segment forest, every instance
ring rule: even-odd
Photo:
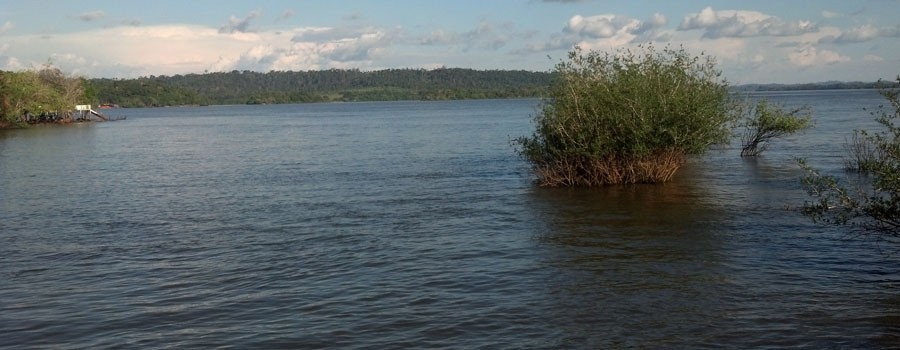
[[[486,71],[456,68],[442,68],[433,70],[415,69],[391,69],[375,71],[346,70],[334,69],[318,71],[271,71],[267,73],[244,71],[221,72],[167,76],[153,76],[134,79],[87,79],[90,91],[96,91],[97,103],[117,105],[123,107],[149,107],[187,105],[264,104],[321,102],[381,101],[400,100],[436,100],[539,97],[552,78],[551,73],[543,72],[492,70]]]
[[[18,120],[25,114],[46,111],[63,111],[77,104],[109,105],[123,107],[154,107],[192,105],[269,104],[324,102],[479,99],[494,98],[544,98],[555,76],[555,72],[538,72],[519,70],[477,70],[460,68],[416,69],[390,69],[374,71],[363,71],[356,69],[335,69],[315,71],[271,71],[266,73],[250,71],[213,72],[168,76],[153,76],[130,79],[90,78],[67,76],[48,63],[40,69],[18,72],[0,72],[0,119],[8,123]],[[896,82],[825,82],[805,84],[750,84],[730,87],[735,91],[811,90],[826,89],[861,89],[881,87]]]

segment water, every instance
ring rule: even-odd
[[[531,132],[536,100],[510,100],[199,107],[113,110],[129,117],[126,121],[0,132],[0,348],[533,348],[733,348],[737,347],[900,348],[900,264],[896,245],[813,224],[792,209],[806,200],[793,157],[804,157],[827,173],[841,174],[843,143],[851,129],[875,125],[862,107],[879,105],[883,100],[872,91],[770,93],[764,96],[788,105],[812,104],[817,121],[815,129],[779,141],[759,159],[742,160],[735,144],[690,161],[671,183],[582,190],[537,188],[508,141]]]

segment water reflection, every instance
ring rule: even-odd
[[[535,214],[541,216],[546,227],[539,239],[548,246],[547,264],[558,271],[556,280],[551,283],[548,292],[562,311],[558,318],[566,323],[567,341],[598,346],[659,346],[703,342],[693,338],[710,333],[710,328],[724,318],[722,287],[727,278],[721,251],[722,235],[719,229],[719,210],[705,199],[709,197],[702,188],[681,179],[663,185],[614,186],[597,189],[535,189],[531,194]]]
[[[752,347],[782,346],[876,348],[897,340],[900,333],[896,299],[885,299],[886,290],[897,286],[897,265],[866,241],[849,240],[838,230],[814,224],[785,205],[802,202],[805,194],[797,182],[801,170],[779,158],[742,159],[714,153],[706,161],[687,165],[671,184],[658,185],[616,186],[597,189],[532,189],[529,206],[540,226],[538,238],[543,247],[542,263],[555,271],[544,292],[556,307],[552,317],[563,327],[565,342],[598,348],[617,347],[728,347],[737,344]]]

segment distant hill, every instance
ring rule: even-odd
[[[87,79],[87,89],[95,98],[96,104],[111,104],[126,107],[141,107],[191,105],[262,104],[350,101],[433,100],[540,97],[553,78],[553,73],[518,70],[479,70],[456,68],[430,69],[393,69],[374,71],[346,70],[335,69],[318,71],[273,71],[266,73],[247,71],[238,71],[168,76],[153,76],[134,79]],[[868,89],[894,83],[829,81],[820,83],[796,84],[747,84],[732,87],[736,91],[767,91],[845,89]]]
[[[334,69],[321,71],[274,71],[266,73],[247,71],[238,71],[168,76],[155,76],[132,79],[92,79],[88,81],[97,98],[97,102],[115,104],[124,107],[230,104],[264,104],[342,101],[432,100],[538,97],[550,82],[553,75],[545,72],[489,70],[484,71],[454,68],[431,69],[395,69],[375,71],[343,70]]]
[[[735,86],[732,88],[737,91],[783,91],[806,90],[826,90],[849,89],[872,89],[890,87],[896,87],[900,86],[894,81],[868,82],[853,82],[827,81],[825,82],[794,84],[747,84]]]

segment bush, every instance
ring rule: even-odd
[[[745,131],[741,136],[742,144],[741,157],[750,157],[757,156],[766,150],[772,139],[795,133],[811,126],[811,118],[808,108],[800,108],[788,111],[778,106],[770,106],[766,100],[759,100],[744,123]]]
[[[884,152],[874,144],[872,140],[868,137],[868,133],[864,130],[855,130],[852,136],[846,141],[845,146],[848,156],[845,161],[845,169],[849,171],[853,171],[861,173],[869,173],[877,167],[879,160],[884,158]]]
[[[67,77],[58,69],[47,63],[39,70],[30,70],[18,72],[6,72],[0,71],[0,119],[11,124],[23,124],[25,115],[37,115],[43,113],[51,113],[64,114],[71,111],[75,106],[83,101],[84,96],[83,79]]]
[[[896,124],[900,116],[900,89],[881,89],[881,94],[889,101],[890,107],[879,106],[878,110],[872,113],[876,120],[885,129],[872,133],[861,131],[854,132],[854,136],[862,139],[855,142],[864,145],[865,153],[859,157],[864,161],[856,164],[857,170],[869,172],[868,185],[851,192],[836,177],[824,176],[801,160],[800,164],[806,171],[806,175],[802,179],[810,195],[814,197],[815,201],[804,203],[803,212],[816,221],[840,225],[850,224],[868,231],[883,232],[896,237],[900,237],[900,127]],[[900,76],[896,79],[900,82]]]
[[[554,70],[556,80],[549,88],[548,95],[534,120],[536,130],[531,137],[518,137],[519,153],[531,163],[539,184],[546,186],[590,186],[627,183],[652,183],[669,181],[684,162],[685,156],[703,153],[710,145],[727,141],[730,136],[730,123],[736,119],[726,80],[720,78],[721,72],[715,68],[715,59],[704,55],[692,56],[682,48],[657,51],[651,47],[640,47],[638,51],[622,50],[613,53],[583,52],[579,47],[569,53],[568,60],[558,63]]]

